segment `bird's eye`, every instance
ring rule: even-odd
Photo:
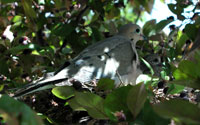
[[[159,58],[158,60],[157,58],[153,60],[155,63],[160,61],[159,60]]]
[[[135,29],[136,33],[140,33],[140,29],[136,29],[136,31]]]

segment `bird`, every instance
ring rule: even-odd
[[[154,54],[149,54],[144,57],[143,59],[150,64],[151,67],[153,71],[153,75],[155,76],[159,76],[158,77],[162,74],[160,74],[162,70],[163,64],[162,65],[162,60],[160,55],[156,53],[152,53]],[[143,74],[150,74],[152,73],[151,70],[147,65],[147,64],[144,63],[144,61],[141,61],[140,66],[140,70],[141,70]]]
[[[136,83],[136,79],[142,72],[139,67],[140,63],[137,52],[136,47],[136,43],[141,40],[145,40],[145,36],[142,33],[142,29],[137,24],[129,23],[122,26],[119,30],[117,34],[113,36],[100,41],[95,43],[91,45],[86,48],[81,52],[73,59],[68,62],[55,72],[48,73],[40,79],[26,85],[14,93],[14,97],[18,97],[38,91],[52,88],[58,86],[73,86],[73,81],[79,81],[83,87],[87,87],[87,83],[89,83],[94,80],[98,80],[102,78],[109,78],[115,80],[115,86],[126,85],[130,84],[134,85]]]

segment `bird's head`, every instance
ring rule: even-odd
[[[132,41],[134,42],[135,45],[137,41],[141,40],[145,40],[145,38],[143,34],[142,35],[142,30],[141,29],[138,25],[130,23],[125,25],[124,24],[121,28],[120,26],[119,33],[118,34],[126,37]]]

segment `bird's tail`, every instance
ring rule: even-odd
[[[24,86],[15,92],[14,96],[13,97],[17,98],[23,96],[34,92],[43,90],[48,89],[55,87],[55,84],[60,83],[64,81],[68,80],[68,78],[62,78],[64,79],[60,79],[52,81],[42,81],[38,82],[30,83]]]
[[[15,92],[14,96],[13,97],[17,98],[31,93],[42,90],[49,89],[55,87],[56,84],[59,84],[63,82],[65,83],[62,85],[67,85],[68,83],[68,77],[67,77],[65,73],[65,75],[61,74],[56,74],[55,76],[53,72],[51,73],[46,74],[49,76],[45,76],[41,79],[28,84],[24,86]]]

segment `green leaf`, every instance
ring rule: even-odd
[[[18,0],[0,0],[1,3],[4,4],[16,2],[20,1]]]
[[[195,79],[199,77],[200,77],[200,74],[199,69],[200,67],[198,67],[197,68],[197,64],[194,63],[194,62],[186,60],[184,60],[180,62],[178,68],[180,71],[184,73],[192,79],[194,78]]]
[[[52,33],[58,36],[66,37],[67,36],[74,30],[74,28],[71,24],[67,24],[59,23],[55,25],[52,30]]]
[[[104,108],[105,112],[110,119],[114,121],[117,121],[117,119],[114,115],[115,112],[120,112],[122,111],[125,115],[127,120],[131,120],[132,118],[132,116],[130,110],[128,109],[127,102],[127,97],[129,93],[130,89],[131,91],[132,86],[125,86],[118,88],[113,91],[111,92],[113,93],[108,94],[104,102]]]
[[[141,110],[142,109],[147,97],[147,93],[145,87],[146,86],[142,83],[141,83],[137,85],[132,87],[128,94],[127,99],[127,103],[128,107],[132,113],[132,114],[134,118],[135,119],[140,112]]]
[[[103,39],[101,38],[103,38],[101,33],[100,33],[99,29],[95,28],[96,27],[91,27],[92,31],[92,37],[94,41],[98,41]]]
[[[52,89],[52,93],[57,97],[64,100],[71,98],[73,95],[74,97],[75,89],[73,87],[69,86],[63,86],[61,87],[57,87]]]
[[[152,11],[155,0],[150,0],[146,1],[146,6],[144,6],[145,10],[150,14],[151,14],[151,10]]]
[[[13,23],[20,22],[22,21],[22,17],[19,15],[17,15],[13,17],[12,20]]]
[[[190,78],[187,76],[188,75],[182,72],[178,69],[177,69],[173,72],[173,76],[174,76],[176,80],[185,80]]]
[[[55,6],[58,10],[59,9],[63,6],[63,4],[61,0],[53,0],[55,2]]]
[[[169,47],[169,51],[167,51],[167,54],[172,61],[177,55],[176,50],[176,49],[172,47]]]
[[[168,101],[167,100],[163,102],[159,103],[158,103],[154,105],[153,106],[154,111],[160,115],[161,117],[170,118],[176,118],[180,120],[184,123],[188,123],[186,124],[192,123],[196,123],[200,124],[200,118],[199,120],[200,113],[200,109],[195,105],[187,101],[179,99],[172,99]]]
[[[156,23],[156,20],[154,19],[149,21],[148,21],[144,24],[143,29],[143,33],[144,35],[149,37],[150,36],[151,36],[150,32],[151,32]]]
[[[171,11],[175,14],[177,15],[181,15],[182,11],[183,13],[183,8],[176,4],[168,4],[168,7],[170,10]]]
[[[120,12],[119,8],[113,7],[112,7],[110,11],[107,13],[105,13],[105,17],[108,19],[114,19],[120,17]]]
[[[176,50],[181,54],[182,50],[181,49],[185,43],[187,39],[188,41],[189,37],[184,33],[182,34],[181,30],[180,32],[177,33],[181,35],[179,39],[177,40],[178,42],[177,41],[177,46]]]
[[[195,52],[194,59],[195,57],[195,61],[196,59],[199,67],[200,67],[200,50],[196,50]]]
[[[184,30],[188,37],[194,41],[197,35],[198,31],[198,29],[195,24],[188,24],[186,25]]]
[[[89,0],[88,3],[89,6],[93,9],[102,14],[104,13],[104,5],[102,1],[98,0]]]
[[[144,105],[143,108],[135,121],[135,122],[140,121],[144,123],[141,125],[169,125],[170,123],[170,119],[165,119],[161,117],[156,113],[154,111],[152,107],[152,104],[149,103],[149,100],[147,100]]]
[[[92,93],[86,92],[87,93],[76,92],[75,94],[75,98],[76,100],[79,104],[80,105],[85,109],[86,109],[89,115],[94,118],[99,119],[107,119],[107,117],[104,111],[103,105],[104,99],[99,96]]]
[[[75,98],[71,99],[66,103],[69,103],[69,106],[75,111],[85,111],[87,110],[82,107],[84,106],[82,106],[77,102]]]
[[[168,90],[167,93],[168,94],[174,94],[182,92],[184,90],[185,86],[176,84],[171,84],[171,85]]]
[[[24,12],[28,18],[29,17],[32,21],[37,17],[37,15],[35,11],[32,7],[32,0],[23,0],[21,1],[22,5],[22,6],[24,10]]]
[[[110,90],[114,88],[115,87],[114,82],[115,84],[115,81],[108,78],[103,78],[99,80],[97,86],[98,89],[101,90]]]
[[[165,20],[163,20],[156,24],[152,29],[150,33],[152,35],[154,35],[161,32],[167,25],[174,21],[175,20],[169,19]]]
[[[0,113],[2,117],[8,120],[17,120],[15,121],[19,123],[17,124],[23,125],[39,125],[43,124],[41,120],[36,114],[36,113],[31,110],[28,106],[21,102],[17,101],[14,99],[6,95],[3,95],[0,99]],[[5,121],[9,123],[13,121]],[[18,123],[14,123],[16,124]]]
[[[2,74],[6,76],[9,75],[9,65],[8,65],[6,60],[2,58],[2,60],[0,57],[0,74]]]
[[[35,44],[29,44],[27,45],[19,45],[15,47],[13,47],[10,49],[8,51],[13,54],[16,54],[24,50],[25,49],[29,49],[34,50],[38,49],[39,46]]]
[[[200,84],[198,79],[196,80],[176,80],[169,82],[170,85],[170,83],[174,84],[181,85],[189,87],[196,89],[200,89]]]

